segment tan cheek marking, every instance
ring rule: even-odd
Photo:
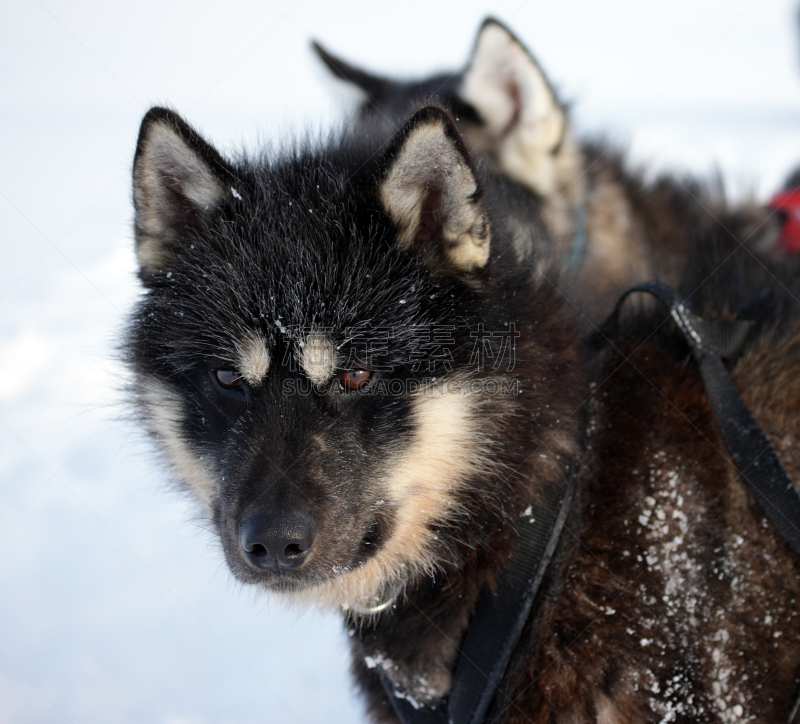
[[[475,442],[472,399],[468,395],[436,393],[419,398],[415,404],[414,416],[416,420],[417,433],[409,451],[400,458],[385,483],[397,510],[397,531],[393,542],[397,553],[408,547],[421,553],[428,540],[428,522],[447,520],[452,513],[453,493],[473,469]]]
[[[270,355],[263,337],[256,333],[251,333],[237,348],[238,365],[237,370],[251,386],[259,386],[268,372],[271,361]]]
[[[325,605],[341,606],[353,603],[371,607],[399,583],[403,583],[416,575],[434,572],[442,564],[433,553],[433,535],[430,525],[446,523],[462,514],[456,503],[457,492],[462,489],[471,475],[492,465],[479,453],[486,448],[485,436],[476,413],[477,395],[434,388],[417,395],[414,402],[415,434],[409,446],[395,456],[382,483],[382,494],[394,508],[395,526],[391,537],[376,556],[345,575],[310,592],[308,596]]]
[[[154,378],[147,378],[140,383],[141,396],[145,403],[147,414],[147,425],[150,431],[154,433],[170,466],[193,493],[210,509],[215,487],[211,477],[201,461],[183,438],[180,431],[183,416],[179,397],[165,384]]]

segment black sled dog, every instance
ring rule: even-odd
[[[625,162],[624,155],[603,139],[581,140],[570,122],[568,109],[532,54],[502,23],[489,17],[480,27],[470,58],[463,69],[418,80],[403,81],[382,77],[355,67],[314,43],[316,52],[335,75],[361,90],[363,98],[356,115],[362,119],[397,124],[421,104],[435,101],[450,109],[471,152],[481,158],[491,171],[505,175],[534,192],[545,237],[566,271],[560,281],[563,291],[597,324],[608,314],[621,293],[637,282],[658,278],[674,287],[684,276],[696,227],[722,215],[735,218],[738,240],[759,255],[776,249],[782,218],[753,203],[742,203],[730,210],[721,184],[663,174],[649,181]]]
[[[154,108],[143,119],[134,164],[135,244],[145,293],[130,318],[125,345],[138,411],[177,478],[207,509],[235,578],[270,591],[339,608],[352,635],[353,671],[375,722],[399,722],[395,706],[438,716],[452,701],[454,674],[480,606],[500,590],[519,529],[550,514],[550,501],[573,497],[556,548],[488,710],[486,721],[509,723],[644,722],[781,722],[789,718],[800,674],[800,562],[759,509],[731,464],[688,348],[667,317],[627,302],[608,344],[582,344],[568,308],[536,253],[541,247],[532,190],[477,167],[446,110],[432,106],[419,110],[388,137],[358,129],[270,158],[225,159],[172,111]],[[738,259],[732,219],[696,229],[695,262],[682,290],[702,316],[729,317],[748,302],[762,320],[730,372],[794,481],[800,480],[800,333],[795,278],[787,273],[782,285]]]

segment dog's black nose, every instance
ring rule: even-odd
[[[248,562],[255,568],[279,572],[300,567],[305,560],[315,538],[317,526],[316,520],[309,514],[297,508],[248,513],[241,519],[239,527],[240,545]]]

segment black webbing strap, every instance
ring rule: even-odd
[[[610,320],[610,329],[616,325],[621,307],[627,296],[634,292],[648,292],[666,305],[692,351],[702,376],[705,391],[726,446],[737,469],[766,515],[794,551],[800,556],[800,494],[792,482],[764,433],[745,405],[733,384],[721,358],[736,358],[755,323],[748,320],[726,321],[705,320],[690,312],[675,290],[659,282],[648,282],[631,288],[622,296]]]
[[[485,589],[478,600],[471,624],[462,646],[462,654],[457,667],[449,699],[448,711],[451,724],[478,724],[483,721],[531,610],[534,601],[563,529],[575,491],[578,470],[574,467],[565,490],[551,490],[541,512],[537,511],[534,518],[525,516],[520,520],[519,535],[509,567],[500,579],[495,595]]]
[[[518,535],[508,568],[501,574],[494,593],[486,587],[480,595],[461,649],[449,698],[435,707],[420,706],[402,694],[398,694],[386,676],[382,675],[383,684],[401,724],[479,724],[483,722],[526,622],[563,529],[577,485],[577,468],[572,469],[566,488],[548,492],[543,506],[532,515],[524,515],[517,524]]]

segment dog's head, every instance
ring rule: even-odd
[[[461,497],[495,466],[492,453],[512,395],[496,372],[487,373],[475,359],[475,351],[490,347],[497,353],[505,342],[484,325],[503,325],[503,306],[486,300],[491,279],[490,226],[475,168],[447,113],[430,106],[416,113],[388,142],[365,147],[363,140],[349,135],[321,150],[298,150],[280,159],[228,162],[171,110],[153,109],[143,119],[133,168],[136,246],[145,293],[130,323],[126,353],[135,375],[135,391],[142,417],[178,477],[207,507],[219,533],[230,568],[239,580],[290,592],[311,590],[329,603],[367,605],[448,560],[447,531],[462,514]]]

